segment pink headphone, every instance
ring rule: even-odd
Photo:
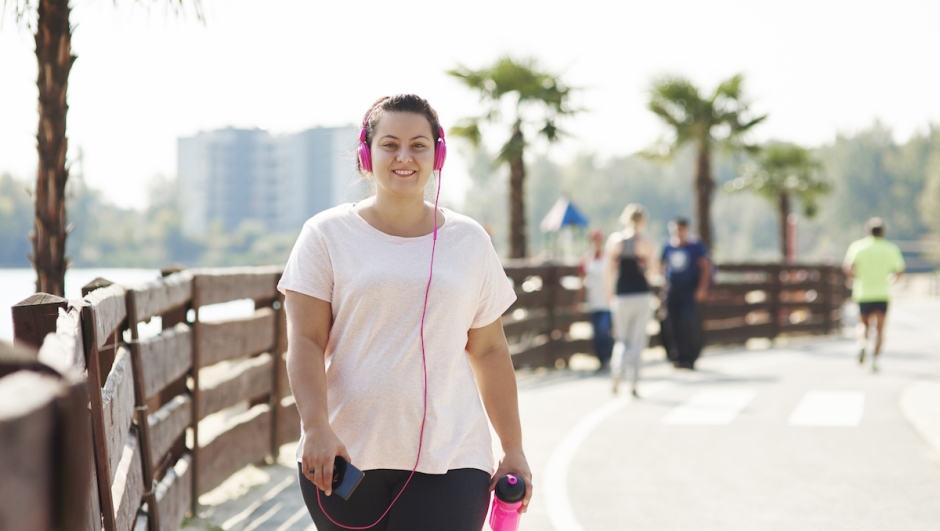
[[[372,112],[367,115],[362,127],[359,138],[358,154],[363,170],[369,172],[373,172],[370,147],[366,141],[367,135],[367,127],[369,119],[371,118]],[[435,147],[435,155],[433,165],[433,170],[441,171],[445,162],[447,149],[443,127],[439,126],[439,139]]]

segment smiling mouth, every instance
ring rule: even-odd
[[[403,177],[409,177],[417,173],[416,172],[415,170],[393,170],[393,173],[398,176]]]

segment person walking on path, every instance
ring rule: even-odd
[[[853,279],[852,297],[859,305],[860,321],[857,327],[859,355],[859,364],[864,365],[871,329],[875,331],[874,347],[872,353],[872,370],[877,371],[879,367],[878,362],[882,349],[884,333],[884,324],[888,308],[891,281],[899,279],[904,273],[906,266],[902,254],[896,245],[884,239],[884,224],[880,218],[874,217],[869,220],[866,225],[870,236],[853,242],[848,248],[843,267],[845,274]]]
[[[604,373],[610,370],[610,363],[613,346],[613,339],[611,335],[611,312],[605,282],[605,275],[606,261],[604,251],[604,233],[598,230],[590,232],[592,250],[583,257],[579,265],[579,271],[583,285],[584,301],[591,316],[591,322],[593,330],[593,345],[596,356],[600,363],[598,373]]]
[[[703,342],[702,338],[700,305],[706,300],[711,272],[711,263],[707,250],[703,244],[689,236],[688,220],[681,218],[677,218],[669,224],[670,240],[662,252],[662,266],[666,281],[664,301],[666,308],[665,331],[669,339],[668,346],[675,351],[668,355],[677,368],[694,369],[694,365],[701,352]]]
[[[616,341],[612,360],[613,392],[618,393],[619,384],[625,376],[628,365],[632,368],[632,395],[638,396],[638,384],[642,351],[648,345],[647,326],[652,315],[652,296],[648,274],[656,269],[650,267],[655,258],[655,244],[644,233],[646,217],[645,209],[640,204],[628,204],[620,217],[624,230],[612,234],[607,244],[607,291],[613,318],[613,328]]]
[[[424,190],[436,170],[439,185],[446,147],[438,115],[423,98],[411,94],[380,98],[365,114],[359,144],[359,171],[374,182],[375,194],[365,200],[328,209],[307,220],[290,255],[278,287],[284,295],[288,321],[288,376],[301,418],[301,436],[296,454],[301,491],[310,514],[319,531],[336,531],[352,527],[382,531],[481,530],[496,479],[510,473],[524,480],[527,493],[520,511],[524,511],[532,494],[532,476],[523,450],[516,381],[500,318],[516,297],[486,232],[472,219],[424,201]],[[365,477],[346,501],[331,490],[336,455],[365,471]],[[488,421],[497,433],[504,455],[496,465]]]

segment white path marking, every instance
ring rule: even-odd
[[[676,407],[662,419],[663,424],[674,425],[727,425],[750,403],[756,394],[754,390],[733,389],[729,390],[714,389],[702,391],[693,396],[682,404]]]
[[[287,477],[285,480],[271,489],[260,498],[251,504],[243,511],[225,521],[221,526],[224,531],[227,531],[239,523],[245,520],[257,509],[266,502],[272,499],[292,483],[296,480],[294,477]]]
[[[593,430],[608,417],[630,402],[630,396],[615,399],[595,410],[580,421],[566,436],[553,452],[546,466],[544,483],[546,503],[549,518],[556,531],[584,531],[574,516],[567,491],[567,475],[569,466],[579,447]]]
[[[267,521],[279,511],[283,507],[283,503],[277,503],[270,509],[264,514],[253,521],[246,527],[245,527],[243,531],[254,531]]]
[[[280,526],[275,531],[286,531],[294,524],[298,521],[305,516],[309,516],[308,509],[304,506],[295,513],[289,518]]]
[[[841,391],[811,391],[806,394],[791,415],[789,421],[789,425],[800,426],[816,426],[849,427],[857,426],[860,422],[863,415],[865,396],[863,392]]]
[[[558,531],[584,531],[575,518],[567,491],[567,477],[569,467],[578,449],[593,430],[607,418],[631,402],[630,396],[624,396],[608,402],[587,415],[571,429],[555,449],[547,462],[542,485],[549,519],[553,527]],[[641,386],[642,396],[651,396],[676,385],[670,381]]]

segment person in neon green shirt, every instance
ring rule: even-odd
[[[859,363],[864,364],[868,339],[871,328],[875,327],[875,342],[872,360],[872,370],[877,371],[883,340],[883,330],[890,294],[890,283],[903,275],[906,266],[899,248],[894,244],[884,239],[884,222],[876,217],[870,219],[866,225],[870,236],[854,242],[849,246],[843,265],[846,274],[853,279],[852,298],[859,304],[860,322],[857,328],[859,336]]]

